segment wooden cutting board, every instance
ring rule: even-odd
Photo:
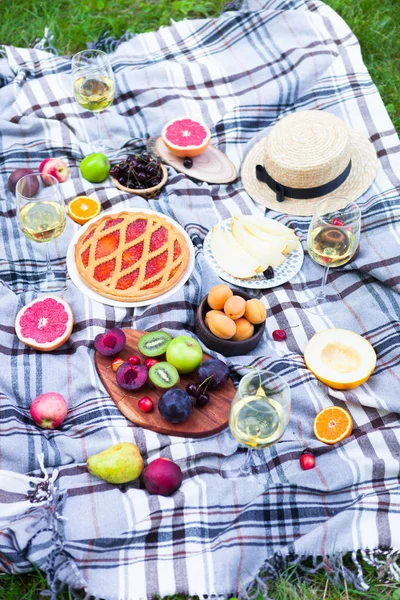
[[[156,389],[148,380],[145,386],[134,392],[125,390],[119,387],[116,382],[116,375],[110,366],[114,357],[105,357],[96,352],[95,357],[95,364],[100,377],[109,395],[123,415],[129,420],[139,426],[166,435],[198,438],[210,436],[219,432],[228,426],[229,408],[235,392],[235,388],[230,378],[224,386],[210,393],[210,401],[205,407],[198,409],[195,405],[189,418],[182,423],[173,424],[163,419],[158,409],[158,401],[164,391]],[[138,349],[137,343],[139,338],[146,332],[129,329],[124,329],[127,341],[125,350],[117,355],[124,359],[133,354],[143,358]],[[144,396],[148,396],[153,400],[154,408],[150,413],[144,413],[138,409],[138,401]],[[184,389],[188,383],[196,382],[196,370],[193,374],[181,376],[180,382],[177,387]],[[203,353],[203,360],[212,358],[207,354]]]

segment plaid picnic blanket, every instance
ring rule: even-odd
[[[219,468],[223,457],[237,450],[228,431],[206,439],[169,438],[135,426],[125,419],[108,396],[95,371],[92,341],[96,334],[113,326],[167,330],[172,334],[193,333],[195,305],[219,280],[203,257],[203,238],[212,225],[236,213],[265,214],[245,193],[240,179],[229,185],[198,184],[170,168],[168,186],[150,203],[117,191],[108,181],[93,187],[79,175],[79,162],[87,152],[86,131],[90,134],[94,118],[74,101],[71,85],[71,59],[40,50],[5,47],[0,66],[1,135],[0,304],[1,387],[0,400],[0,565],[7,573],[28,572],[34,564],[46,572],[53,597],[61,584],[85,589],[88,597],[127,600],[178,593],[228,595],[267,589],[267,581],[295,563],[304,571],[325,570],[338,581],[345,579],[364,591],[363,562],[375,565],[379,573],[400,579],[399,477],[400,277],[399,139],[363,63],[357,39],[337,14],[317,0],[246,0],[238,10],[228,10],[218,18],[175,23],[156,32],[135,36],[114,47],[111,57],[118,91],[114,103],[101,118],[104,131],[123,157],[131,149],[143,149],[147,137],[158,135],[165,121],[182,113],[203,119],[212,129],[212,142],[239,167],[251,145],[267,134],[277,119],[297,110],[319,109],[333,112],[355,129],[366,131],[376,148],[380,165],[376,182],[359,201],[363,217],[361,250],[354,262],[333,272],[331,285],[342,297],[342,310],[331,320],[306,313],[301,306],[320,282],[322,269],[307,257],[301,271],[292,281],[259,295],[269,311],[265,339],[251,354],[227,360],[234,376],[244,375],[246,365],[272,370],[286,378],[292,391],[292,412],[289,426],[282,441],[262,453],[270,473],[236,480],[222,479]],[[188,283],[165,303],[133,310],[102,305],[83,296],[69,280],[63,297],[72,307],[76,325],[68,343],[50,354],[37,353],[17,341],[12,323],[19,308],[34,298],[33,286],[44,274],[44,249],[21,235],[16,222],[15,198],[7,191],[7,177],[16,167],[36,167],[48,156],[62,157],[71,167],[71,177],[61,186],[66,200],[83,193],[97,195],[104,208],[150,207],[176,219],[189,233],[196,251],[196,267]],[[377,353],[377,368],[367,384],[346,393],[321,385],[305,367],[302,350],[315,331],[335,325],[356,331],[371,342]],[[146,462],[163,455],[179,462],[185,475],[182,486],[172,497],[150,496],[139,481],[116,487],[89,475],[84,465],[87,457],[121,441],[136,442]],[[332,448],[317,441],[312,432],[313,417],[320,409],[335,404],[348,408],[354,420],[354,434]],[[31,400],[44,391],[60,391],[68,401],[69,413],[60,430],[44,431],[34,425],[28,412]],[[67,246],[78,226],[70,220],[63,235],[52,245],[52,264],[60,280],[65,276]],[[294,228],[304,244],[309,218],[291,217],[269,211],[268,215]],[[315,450],[316,469],[302,472],[298,459],[305,444]],[[278,328],[287,330],[286,342],[275,342],[270,333]],[[343,564],[343,556],[351,551],[354,565]]]

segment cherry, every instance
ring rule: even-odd
[[[141,362],[139,357],[134,355],[132,355],[127,358],[127,362],[134,366],[140,365],[140,361]]]
[[[315,466],[315,459],[313,454],[311,450],[309,449],[305,449],[302,453],[300,457],[300,465],[303,470],[309,470],[314,468]]]
[[[199,397],[200,391],[197,385],[193,383],[189,383],[186,387],[186,392],[191,396],[195,398]]]
[[[146,358],[144,361],[144,363],[145,367],[149,370],[152,366],[158,363],[158,360],[157,360],[153,358]]]
[[[337,226],[343,226],[344,224],[344,222],[340,219],[336,217],[332,221],[332,225]]]
[[[150,397],[146,396],[140,399],[138,403],[138,408],[143,412],[147,412],[145,413],[152,411],[153,407],[153,402]]]
[[[204,407],[210,400],[209,394],[206,393],[206,392],[202,392],[204,393],[199,394],[196,399],[196,406],[200,408]]]
[[[118,357],[114,359],[111,364],[112,369],[115,373],[117,371],[119,367],[124,361],[122,358]]]
[[[183,164],[185,168],[189,169],[193,166],[193,162],[192,158],[188,157],[187,157],[183,159]]]
[[[283,341],[286,339],[287,335],[285,331],[280,329],[276,330],[275,329],[272,333],[273,339],[276,341]]]

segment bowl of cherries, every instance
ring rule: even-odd
[[[168,177],[167,169],[157,159],[147,152],[145,152],[140,155],[136,154],[132,154],[118,163],[112,166],[110,170],[110,174],[114,185],[122,191],[133,194],[139,195],[148,199],[154,197],[167,181]]]

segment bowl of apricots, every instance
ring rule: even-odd
[[[261,339],[265,329],[266,309],[263,303],[259,300],[242,291],[234,291],[225,284],[221,284],[211,288],[207,296],[203,298],[197,309],[195,324],[195,329],[198,336],[207,347],[220,353],[225,356],[232,356],[246,354],[253,350]]]

